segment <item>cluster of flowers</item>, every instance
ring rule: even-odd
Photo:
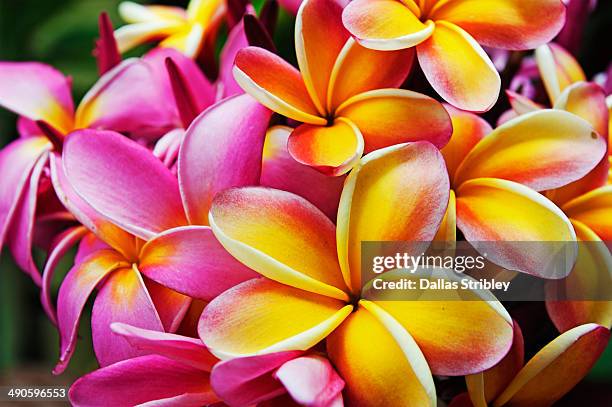
[[[115,31],[103,14],[95,51],[101,77],[74,109],[69,79],[51,67],[35,62],[0,62],[0,105],[18,114],[19,137],[0,152],[0,248],[5,242],[19,265],[40,288],[43,308],[59,331],[61,352],[54,374],[64,371],[76,346],[79,321],[88,298],[95,295],[91,319],[93,346],[100,368],[75,381],[69,392],[73,405],[202,405],[223,402],[229,405],[380,406],[436,406],[434,377],[465,376],[468,391],[453,398],[452,406],[545,406],[557,401],[587,374],[609,342],[612,308],[608,301],[547,301],[548,314],[561,334],[525,363],[522,330],[498,300],[476,293],[469,301],[372,301],[361,298],[360,242],[365,241],[456,241],[458,229],[467,241],[612,241],[612,187],[609,180],[608,132],[611,79],[604,74],[589,83],[571,53],[551,40],[577,37],[580,28],[571,11],[582,15],[587,1],[535,0],[308,0],[283,4],[296,14],[295,42],[298,70],[276,54],[271,36],[275,23],[275,2],[266,3],[258,17],[251,5],[219,0],[193,0],[187,9],[122,3],[119,11],[128,24]],[[501,116],[495,129],[479,115],[495,106],[501,90],[500,71],[510,64],[507,50],[536,50],[534,56],[522,53],[522,63],[507,92],[512,108]],[[586,290],[593,287],[593,264],[611,264],[609,251],[579,252],[565,272]],[[488,258],[506,269],[537,275],[545,268],[543,253],[519,252]],[[50,287],[60,258],[77,245],[75,263],[63,279],[56,301]],[[410,73],[419,72],[445,103],[405,88]],[[121,53],[150,40],[160,45],[140,58],[122,60]],[[226,23],[230,29],[217,66],[211,57],[219,27]],[[42,273],[32,259],[33,243],[49,249]],[[536,87],[542,83],[549,97],[549,108]],[[217,72],[215,82],[202,72]]]

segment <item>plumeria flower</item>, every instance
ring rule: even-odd
[[[113,323],[111,327],[115,335],[119,337],[131,348],[133,353],[143,353],[143,355],[121,361],[105,366],[78,379],[71,387],[68,395],[73,406],[80,407],[103,405],[135,406],[144,404],[194,406],[210,405],[220,401],[219,397],[213,392],[210,382],[210,373],[217,360],[206,348],[199,339],[173,334],[138,328],[127,324]]]
[[[610,330],[596,324],[587,324],[578,326],[562,334],[546,345],[525,364],[523,337],[520,329],[515,322],[513,346],[502,361],[494,367],[483,372],[466,377],[468,393],[460,394],[450,403],[449,407],[498,407],[507,406],[526,407],[549,406],[553,404],[567,393],[587,374],[606,348],[610,337]]]
[[[460,0],[452,1],[430,0],[356,0],[349,3],[343,13],[343,23],[359,43],[368,48],[383,50],[396,50],[415,47],[419,64],[432,87],[448,102],[461,109],[475,111],[485,111],[491,108],[498,98],[501,84],[499,74],[480,45],[496,48],[515,50],[532,49],[553,39],[561,29],[565,21],[565,8],[561,0],[538,0],[534,1],[510,0]]]
[[[475,243],[489,241],[518,242],[573,242],[577,238],[568,218],[554,203],[538,192],[563,186],[584,176],[600,161],[606,150],[606,141],[596,134],[588,122],[573,114],[558,110],[542,110],[526,114],[505,123],[494,130],[477,115],[450,108],[454,131],[449,144],[441,150],[446,162],[452,189],[447,213],[440,235],[441,240],[455,241],[456,226],[468,241]],[[556,250],[552,245],[544,245],[535,251],[525,251],[508,243],[503,253],[487,252],[489,260],[509,270],[519,271],[550,279],[547,265]],[[557,278],[565,277],[571,270],[575,257],[571,257]]]
[[[390,89],[400,86],[410,71],[410,61],[414,55],[413,50],[403,50],[387,53],[367,49],[355,42],[344,28],[341,20],[342,4],[334,0],[307,0],[302,4],[296,20],[295,39],[299,71],[273,53],[259,47],[249,47],[237,53],[234,70],[235,79],[243,89],[269,108],[287,117],[303,123],[294,130],[288,140],[288,152],[299,162],[331,175],[340,175],[349,171],[363,153],[404,142],[426,139],[438,147],[445,146],[452,128],[447,113],[437,101],[424,95],[402,89]]]
[[[299,405],[311,407],[343,407],[342,391],[344,387],[344,382],[324,355],[314,352],[292,351],[285,351],[260,355],[235,358],[217,363],[214,367],[211,374],[211,384],[216,394],[228,405],[234,407],[243,407],[257,405],[265,401],[276,402],[285,406],[287,397]]]
[[[36,210],[41,211],[37,196],[44,191],[43,186],[48,185],[48,160],[50,155],[61,152],[63,140],[68,133],[78,128],[108,128],[138,137],[152,137],[174,126],[174,117],[162,100],[149,64],[142,60],[133,59],[125,61],[102,76],[84,97],[76,109],[72,100],[70,79],[48,65],[31,62],[0,62],[0,105],[20,115],[18,127],[21,137],[0,151],[0,170],[4,177],[0,191],[0,249],[6,240],[18,265],[40,285],[41,279],[31,255],[33,232]]]
[[[141,44],[154,40],[160,40],[159,46],[174,48],[191,58],[195,58],[199,53],[205,41],[210,41],[214,39],[226,9],[225,2],[221,0],[191,0],[186,10],[178,7],[157,5],[151,5],[147,6],[128,1],[119,4],[119,14],[128,24],[116,30],[115,35],[120,52],[123,53]]]
[[[371,301],[361,297],[361,242],[394,240],[430,242],[444,217],[450,187],[442,156],[434,146],[426,142],[415,142],[381,149],[364,157],[346,179],[340,203],[337,226],[309,202],[289,192],[259,187],[241,188],[224,191],[215,198],[209,216],[211,227],[221,243],[236,258],[263,276],[243,283],[221,294],[205,307],[199,326],[200,337],[213,354],[222,360],[292,350],[307,350],[325,339],[330,360],[346,383],[344,394],[348,404],[355,402],[361,405],[437,405],[432,374],[457,375],[479,372],[496,364],[510,348],[513,323],[503,307],[491,296],[480,297],[474,292],[471,301]]]
[[[124,342],[112,335],[109,326],[111,322],[125,322],[147,329],[172,331],[176,329],[189,305],[189,297],[209,300],[233,285],[253,277],[254,273],[234,260],[216,240],[207,224],[207,216],[212,198],[218,191],[231,187],[258,184],[265,131],[271,112],[245,94],[223,101],[201,114],[188,129],[179,157],[178,181],[172,174],[148,149],[117,133],[87,130],[73,132],[65,142],[62,160],[52,158],[52,175],[58,195],[79,221],[105,243],[104,249],[95,248],[69,271],[60,288],[58,300],[57,322],[61,337],[61,356],[56,371],[62,372],[74,349],[79,318],[86,301],[95,288],[99,289],[92,312],[92,331],[95,353],[102,367],[134,355]],[[227,120],[228,114],[232,114],[233,120]]]

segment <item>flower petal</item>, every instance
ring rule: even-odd
[[[363,153],[364,144],[362,135],[356,125],[349,120],[338,117],[330,127],[303,124],[293,131],[289,137],[287,148],[292,157],[301,164],[310,166],[325,174],[333,176],[342,175],[350,170]]]
[[[157,311],[159,318],[165,331],[172,333],[176,332],[180,326],[191,305],[192,298],[171,289],[152,280],[144,280],[146,289],[150,296],[154,306]]]
[[[427,39],[435,29],[432,21],[421,22],[412,9],[403,2],[388,0],[354,0],[344,10],[342,17],[343,22],[346,28],[356,39],[362,45],[368,48],[380,50],[395,50],[413,47]]]
[[[239,51],[236,56],[234,70],[234,78],[243,89],[265,106],[276,112],[298,121],[314,124],[322,125],[326,124],[325,119],[321,118],[308,93],[300,72],[276,55],[262,48],[254,47],[248,47]]]
[[[342,397],[341,393],[345,383],[335,370],[327,358],[315,354],[300,357],[290,360],[285,363],[276,371],[275,376],[285,387],[294,400],[301,405],[312,406],[330,406],[338,396]]]
[[[595,83],[589,82],[577,82],[568,86],[560,95],[554,103],[554,108],[565,110],[581,117],[590,123],[598,134],[605,138],[608,138],[608,129],[609,115],[608,108],[606,104],[606,96],[603,89]]]
[[[522,332],[515,320],[513,327],[513,339],[512,346],[504,358],[497,364],[493,367],[483,372],[466,376],[466,382],[469,394],[473,404],[477,407],[486,406],[501,394],[501,393],[512,380],[524,364],[524,344]]]
[[[95,209],[123,229],[146,240],[164,230],[177,226],[185,225],[186,221],[176,178],[172,174],[148,149],[117,133],[108,131],[81,130],[73,133],[66,140],[63,152],[63,162],[67,177],[77,193]]]
[[[547,93],[552,104],[554,104],[561,93],[566,87],[573,83],[580,81],[585,81],[586,77],[581,67],[572,55],[557,44],[551,43],[537,47],[535,54],[535,58],[540,75]]]
[[[86,94],[77,108],[75,128],[107,129],[124,133],[128,133],[133,136],[156,137],[177,126],[179,122],[175,114],[175,107],[172,99],[166,98],[160,88],[154,69],[145,60],[129,59],[124,61],[103,75],[99,80]]]
[[[144,245],[140,253],[139,270],[147,277],[174,290],[192,297],[209,301],[226,290],[242,282],[257,276],[257,274],[234,259],[221,245],[216,239],[209,227],[199,226],[189,226],[171,229],[158,235]]]
[[[213,404],[218,401],[210,386],[208,374],[185,364],[157,355],[149,355],[122,361],[94,371],[78,379],[71,387],[69,391],[70,402],[75,406],[81,407],[99,405],[140,405],[144,403],[154,403],[159,406],[164,400],[178,398],[175,402],[187,407]]]
[[[478,178],[499,178],[520,183],[539,191],[560,187],[581,178],[594,168],[604,155],[607,147],[604,139],[595,133],[589,123],[575,115],[560,110],[542,110],[522,115],[497,128],[474,147],[460,165],[455,175],[454,184],[458,186],[468,180]]]
[[[21,196],[26,194],[33,169],[44,153],[50,150],[51,146],[45,137],[30,137],[16,140],[9,144],[0,151],[0,172],[2,175],[2,183],[0,183],[0,248],[2,248],[8,229],[15,214]]]
[[[598,237],[607,242],[612,241],[612,220],[610,214],[612,207],[612,185],[608,185],[589,192],[563,205],[563,210],[571,219],[580,221],[594,231]]]
[[[329,85],[327,92],[327,111],[333,111],[343,102],[355,95],[371,90],[387,88],[396,88],[402,85],[412,68],[415,55],[414,49],[406,49],[395,51],[377,51],[363,47],[353,39],[349,38],[339,55],[330,74]]]
[[[238,52],[242,49],[248,47],[248,41],[245,34],[243,21],[242,20],[230,30],[227,40],[222,49],[220,55],[218,84],[222,87],[222,96],[227,97],[243,93],[243,91],[235,80],[232,73],[235,59]]]
[[[74,216],[77,220],[91,231],[96,236],[92,239],[86,237],[80,246],[75,259],[75,264],[77,264],[89,254],[97,250],[110,246],[128,258],[136,257],[137,253],[136,248],[136,243],[133,235],[116,226],[97,212],[78,195],[66,177],[61,158],[57,154],[52,154],[50,158],[50,163],[51,177],[55,192],[62,203]]]
[[[7,242],[14,259],[17,265],[30,276],[37,285],[41,285],[41,277],[32,254],[34,234],[34,228],[40,183],[43,172],[48,163],[49,157],[49,152],[45,151],[38,159],[31,172],[30,177],[23,190],[19,201],[14,210],[12,221],[7,231]]]
[[[288,139],[293,129],[283,126],[274,126],[268,130],[264,146],[262,170],[260,181],[260,185],[287,191],[302,196],[315,205],[333,221],[335,221],[340,197],[345,177],[332,177],[325,175],[309,166],[301,164],[291,157],[287,150]]]
[[[596,323],[608,328],[612,327],[612,301],[588,301],[589,298],[606,300],[610,298],[612,261],[612,256],[606,244],[589,228],[580,222],[573,220],[572,224],[576,232],[577,238],[580,242],[577,260],[572,271],[567,278],[560,280],[546,281],[546,308],[549,316],[559,331],[564,332],[579,325],[587,323]],[[560,296],[563,300],[557,300]]]
[[[347,178],[340,202],[336,235],[340,265],[345,280],[353,292],[359,292],[361,285],[361,241],[412,241],[419,242],[432,240],[444,216],[449,198],[449,183],[442,156],[434,146],[426,142],[418,142],[390,147],[371,153],[363,158]]]
[[[184,27],[182,23],[178,21],[171,21],[155,20],[129,24],[120,27],[113,32],[120,52],[124,53],[135,47],[160,37],[168,36],[180,31]]]
[[[330,358],[346,382],[345,394],[349,405],[377,406],[384,405],[405,405],[436,406],[435,388],[432,377],[424,357],[411,335],[387,313],[374,304],[361,300],[358,311],[351,314],[340,327],[335,330],[327,341],[327,348]]]
[[[60,72],[48,65],[32,62],[8,62],[2,61],[0,65],[0,105],[20,115],[32,120],[43,120],[64,134],[72,130],[74,118],[74,106],[71,94],[71,81]]]
[[[492,2],[485,0],[463,0],[458,2],[442,2],[432,10],[430,19],[439,20],[445,20],[458,25],[468,32],[481,44],[495,48],[519,50],[532,49],[553,39],[565,24],[565,5],[559,0],[542,0],[535,2],[526,2],[519,0],[499,0]]]
[[[566,215],[548,199],[529,188],[517,183],[499,179],[479,178],[465,182],[456,190],[457,198],[457,224],[467,240],[473,242],[499,241],[508,243],[503,245],[503,250],[492,250],[487,252],[489,260],[509,270],[515,270],[546,278],[564,278],[571,270],[577,249],[569,244],[563,247],[568,249],[565,269],[557,269],[554,276],[549,275],[551,270],[549,263],[560,248],[549,242],[575,242],[575,233]],[[535,242],[530,250],[525,250],[524,244],[514,247],[511,242]]]
[[[610,337],[610,330],[595,324],[582,325],[564,333],[548,344],[534,356],[516,376],[501,395],[494,401],[493,406],[498,407],[506,404],[513,405],[551,405],[577,384],[588,372],[605,349]]]
[[[305,85],[320,115],[326,114],[327,95],[330,77],[337,58],[349,37],[348,33],[342,24],[342,10],[346,4],[346,0],[305,0],[301,5],[297,14],[295,26],[295,45],[298,64],[304,79]]]
[[[303,351],[286,351],[252,356],[235,358],[220,362],[215,365],[211,374],[211,384],[216,393],[227,403],[232,406],[239,406],[254,405],[260,402],[286,392],[284,385],[272,376],[273,372],[284,363],[302,355]]]
[[[252,187],[229,190],[221,193],[214,200],[209,219],[212,230],[226,250],[244,264],[261,274],[278,282],[308,291],[344,300],[348,299],[337,261],[335,242],[335,228],[332,222],[315,207],[303,198],[284,191]]]
[[[66,253],[76,245],[78,241],[86,235],[88,231],[84,226],[75,226],[66,230],[56,237],[53,242],[46,260],[43,272],[41,288],[41,303],[47,315],[53,324],[57,326],[57,314],[55,306],[51,297],[51,286],[56,268]]]
[[[357,95],[344,102],[337,110],[336,115],[350,119],[357,126],[363,135],[367,152],[397,144],[414,141],[428,141],[440,148],[446,145],[452,132],[451,124],[448,114],[441,104],[432,98],[419,93],[401,89],[378,89]]]
[[[144,355],[148,352],[133,349],[125,339],[113,333],[110,325],[114,322],[120,322],[142,328],[160,331],[164,330],[162,323],[137,268],[133,266],[132,268],[122,268],[115,271],[109,276],[101,287],[93,305],[91,322],[93,345],[97,360],[102,368],[118,361]]]
[[[136,349],[143,350],[169,358],[205,372],[210,372],[217,360],[206,348],[200,339],[197,339],[179,335],[139,328],[127,324],[119,323],[112,323],[111,328],[113,332],[120,335],[124,338]]]
[[[232,187],[254,185],[258,184],[261,169],[262,153],[265,135],[272,112],[247,95],[241,95],[222,101],[199,115],[187,130],[179,155],[179,182],[184,205],[190,223],[204,225],[208,223],[208,214],[213,198],[218,192]]]
[[[58,297],[57,320],[60,337],[60,359],[54,370],[55,375],[65,370],[76,345],[79,321],[83,309],[89,297],[97,285],[112,272],[118,268],[128,266],[124,259],[116,252],[112,250],[101,250],[90,255],[81,263],[75,266],[69,271],[60,287]]]
[[[307,350],[329,335],[351,313],[352,307],[338,300],[304,291],[263,278],[258,278],[245,282],[225,292],[208,304],[201,317],[198,330],[201,338],[214,355],[222,359],[240,356],[246,356],[290,350]]]
[[[443,21],[437,21],[433,34],[425,41],[417,46],[417,54],[419,63],[428,81],[440,96],[452,105],[461,109],[480,112],[489,110],[497,100],[499,95],[501,84],[500,76],[487,55],[478,43],[466,32],[454,24]]]
[[[491,127],[485,120],[474,114],[456,109],[449,105],[444,106],[450,114],[452,125],[452,135],[447,145],[442,148],[441,152],[445,160],[450,179],[453,180],[457,169],[461,163],[472,149],[486,136],[492,131]]]
[[[545,107],[520,94],[510,90],[506,90],[506,94],[513,111],[518,115],[520,115],[542,109]]]
[[[456,299],[452,299],[449,290],[440,291],[423,289],[409,292],[401,300],[384,298],[387,293],[368,289],[364,296],[386,311],[402,326],[410,333],[423,353],[432,372],[437,375],[464,375],[480,372],[493,366],[501,360],[508,351],[512,342],[512,321],[508,313],[490,292],[484,290],[472,291],[464,288]],[[456,282],[460,279],[453,270],[445,270],[441,273],[432,273],[431,269],[412,272],[398,269],[381,275],[388,281],[400,281],[404,279],[420,280]],[[449,342],[446,338],[453,336],[453,340]]]

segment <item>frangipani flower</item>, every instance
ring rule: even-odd
[[[346,383],[345,394],[348,404],[371,405],[436,405],[432,374],[459,375],[481,371],[497,363],[509,348],[512,335],[512,321],[502,306],[491,296],[484,301],[475,293],[472,301],[372,301],[361,298],[361,241],[431,241],[444,215],[448,196],[448,180],[442,156],[434,146],[426,142],[415,142],[381,149],[364,157],[346,179],[339,210],[337,227],[322,213],[304,199],[284,191],[256,187],[228,190],[217,195],[210,212],[210,224],[217,238],[233,256],[267,278],[257,278],[243,283],[221,294],[205,307],[199,326],[200,337],[213,354],[223,359],[293,350],[307,350],[327,337],[327,351],[330,359]]]
[[[217,363],[214,367],[211,374],[211,384],[216,394],[228,405],[234,407],[243,407],[255,405],[268,400],[282,402],[280,398],[288,394],[297,404],[310,407],[343,407],[342,391],[344,387],[344,381],[340,377],[326,357],[315,352],[291,351],[285,351],[260,355],[235,358]]]
[[[110,128],[139,137],[149,137],[173,126],[173,117],[165,106],[156,86],[152,86],[154,81],[150,66],[145,61],[133,59],[125,61],[104,75],[100,79],[84,97],[75,111],[71,93],[70,79],[48,65],[31,62],[0,62],[0,105],[20,115],[18,126],[21,137],[0,151],[0,170],[4,178],[0,190],[0,249],[6,239],[18,265],[39,285],[42,280],[31,255],[33,230],[39,192],[48,174],[48,158],[53,152],[60,153],[65,135],[78,128]]]
[[[413,50],[403,50],[387,53],[366,49],[350,38],[341,21],[342,4],[335,0],[307,0],[302,4],[296,20],[295,41],[299,71],[276,55],[262,48],[248,47],[237,53],[233,75],[240,86],[263,104],[276,112],[303,123],[293,131],[288,140],[288,152],[298,161],[327,174],[338,175],[348,172],[363,153],[403,142],[426,140],[439,147],[445,146],[451,131],[450,120],[442,106],[432,98],[411,91],[391,88],[400,86],[410,71],[410,64],[404,61],[413,59]]]
[[[452,190],[446,219],[439,235],[441,240],[455,241],[455,223],[468,241],[539,242],[556,242],[575,241],[576,236],[568,217],[547,198],[537,192],[563,186],[584,176],[597,164],[605,153],[606,143],[586,121],[575,115],[559,110],[542,110],[526,114],[505,123],[492,131],[489,125],[476,115],[449,108],[453,122],[454,132],[448,145],[441,150],[447,164]],[[509,244],[505,253],[487,253],[491,261],[507,269],[520,271],[546,278],[547,265],[556,248],[544,245],[536,251],[513,250]],[[564,273],[555,278],[561,278],[572,270],[573,260],[569,260]]]
[[[349,3],[342,14],[344,24],[359,43],[368,48],[383,50],[396,50],[415,47],[419,63],[430,84],[446,101],[461,109],[475,111],[485,111],[491,108],[498,98],[501,84],[499,74],[480,45],[496,48],[516,50],[532,49],[553,39],[563,26],[565,19],[565,8],[561,0],[536,0],[532,1],[512,0],[403,0],[356,0]]]
[[[141,44],[154,40],[161,40],[159,46],[175,48],[191,58],[196,58],[205,41],[211,40],[215,37],[217,29],[226,10],[226,6],[224,0],[191,0],[186,10],[178,7],[155,5],[147,6],[128,1],[119,4],[119,14],[128,24],[116,30],[115,35],[120,52],[123,53]]]
[[[494,367],[483,372],[465,377],[469,393],[459,395],[451,402],[450,407],[500,407],[505,406],[528,407],[543,407],[552,405],[574,387],[590,370],[605,349],[610,337],[610,330],[596,324],[587,324],[576,327],[560,335],[543,348],[525,364],[523,339],[520,328],[515,324],[513,346],[501,362]]]
[[[217,360],[206,348],[200,340],[179,335],[143,329],[120,323],[113,323],[111,327],[114,333],[127,343],[134,353],[144,353],[144,355],[120,361],[92,372],[78,379],[69,390],[69,401],[76,407],[111,405],[134,406],[143,404],[193,406],[209,405],[220,401],[210,386],[210,372]]]
[[[234,260],[219,244],[206,224],[208,209],[213,196],[219,191],[229,187],[258,184],[265,131],[271,112],[246,95],[228,99],[210,108],[197,118],[188,130],[180,153],[178,179],[146,148],[116,133],[86,130],[74,132],[66,139],[63,155],[63,167],[52,159],[52,171],[57,191],[70,211],[109,247],[94,251],[68,273],[59,291],[57,321],[62,336],[61,343],[62,353],[57,370],[63,370],[74,348],[76,329],[82,308],[94,288],[100,287],[92,313],[92,331],[96,356],[102,366],[133,356],[124,343],[113,336],[109,329],[110,322],[126,322],[146,329],[174,331],[190,303],[189,297],[209,300],[233,285],[253,277],[254,273]],[[234,115],[234,120],[227,120],[228,113]],[[166,288],[177,289],[182,295]],[[141,273],[149,279],[143,281]]]

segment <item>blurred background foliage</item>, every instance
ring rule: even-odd
[[[97,68],[91,52],[97,33],[97,19],[101,11],[108,12],[116,28],[121,24],[117,11],[118,0],[0,0],[0,60],[28,61],[33,60],[50,64],[72,78],[74,98],[77,102],[98,78]],[[60,377],[53,377],[50,373],[58,358],[58,334],[46,317],[40,305],[38,289],[27,276],[19,271],[5,249],[0,258],[0,385],[13,384],[36,385],[49,384],[68,385],[76,377],[96,368],[91,342],[88,309],[82,319],[78,346],[68,370]],[[610,60],[610,48],[608,44],[612,1],[600,0],[585,32],[580,60],[589,78],[605,69]],[[590,394],[591,402],[583,405],[602,405],[597,400],[612,400],[612,346],[606,352],[585,381],[573,392],[565,398],[565,405],[576,405],[573,400],[584,400],[582,394]],[[281,55],[291,62],[296,62],[293,47],[293,18],[281,10],[274,39]],[[0,148],[16,137],[16,116],[0,108]],[[531,315],[541,313],[541,319],[546,320],[542,304],[516,304],[511,307]],[[55,290],[73,260],[68,255],[54,281]],[[551,339],[550,324],[533,328],[538,332],[544,332],[543,337],[536,342],[543,344]],[[162,1],[153,3],[186,6],[187,1]],[[42,266],[46,254],[37,250],[36,259]],[[141,55],[143,48],[134,51],[132,55]],[[255,7],[260,8],[263,0],[256,0]],[[219,46],[226,35],[222,33]]]

